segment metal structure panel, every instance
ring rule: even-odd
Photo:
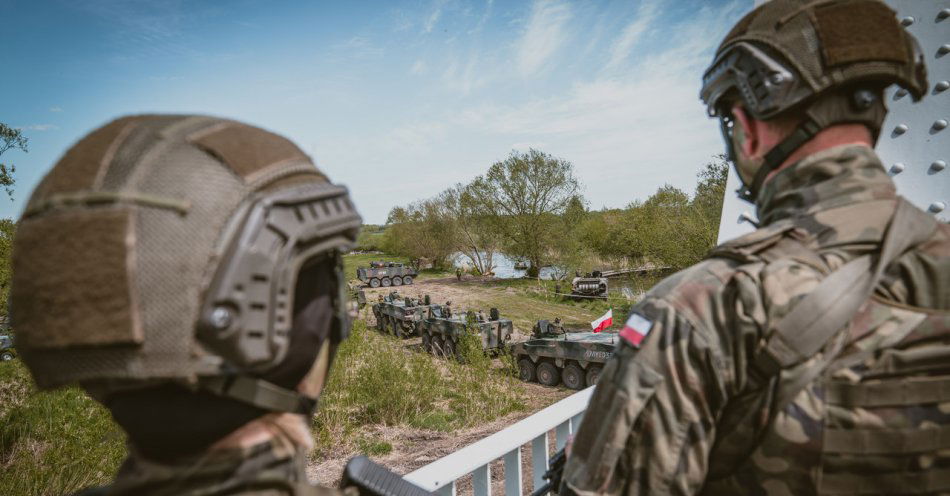
[[[877,149],[884,165],[894,179],[899,193],[923,210],[931,212],[944,222],[950,222],[950,132],[947,125],[950,120],[950,0],[885,0],[896,11],[902,23],[920,42],[927,66],[930,90],[924,99],[915,104],[908,95],[894,87],[887,91],[886,98],[890,111],[883,126]],[[741,221],[742,215],[754,219],[755,206],[738,199],[734,193],[739,184],[735,171],[730,168],[718,239],[719,244],[750,231],[754,228],[750,223]],[[756,0],[755,5],[761,4],[763,0]]]

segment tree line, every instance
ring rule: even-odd
[[[535,149],[526,152],[512,151],[507,158],[491,165],[487,171],[466,184],[459,183],[432,197],[392,208],[384,229],[375,226],[361,238],[361,245],[370,244],[391,254],[405,256],[412,260],[428,260],[441,269],[451,266],[454,254],[460,254],[476,274],[491,274],[498,253],[530,262],[529,275],[536,276],[540,267],[551,266],[559,278],[573,271],[612,267],[636,267],[649,265],[679,269],[700,261],[716,242],[728,168],[725,158],[719,155],[699,169],[696,191],[689,194],[670,185],[664,185],[645,201],[634,201],[625,207],[591,211],[580,192],[581,187],[570,162]]]

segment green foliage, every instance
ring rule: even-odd
[[[12,128],[0,122],[0,155],[12,149],[18,149],[24,152],[28,152],[28,138],[22,135],[22,130]],[[0,162],[0,186],[3,186],[11,200],[13,199],[13,187],[15,183],[15,179],[13,175],[15,172],[15,166],[11,163],[4,163]]]
[[[411,260],[425,259],[432,262],[435,267],[445,267],[454,249],[455,226],[453,220],[446,212],[443,204],[435,198],[413,203],[405,207],[395,207],[390,211],[387,222],[388,226],[382,241],[382,248],[387,252],[407,257]]]
[[[112,421],[107,411],[77,387],[48,392],[36,392],[25,366],[19,359],[7,362],[0,362],[0,486],[6,495],[54,495],[67,494],[88,486],[105,484],[111,480],[125,454],[124,434]]]
[[[8,311],[8,301],[12,278],[12,249],[16,228],[16,223],[11,219],[0,219],[0,316],[6,316]]]
[[[375,251],[382,250],[385,236],[385,227],[371,224],[364,224],[361,228],[357,240],[356,250],[361,251]]]

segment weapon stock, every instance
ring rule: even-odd
[[[434,493],[429,492],[407,481],[397,474],[363,456],[358,456],[351,459],[347,464],[344,469],[341,487],[354,487],[358,488],[360,496],[435,496]]]

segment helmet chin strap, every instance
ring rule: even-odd
[[[792,153],[810,140],[821,131],[821,127],[809,116],[796,130],[774,147],[765,155],[762,165],[755,174],[751,185],[743,184],[737,191],[738,196],[743,200],[754,204],[768,175],[773,171],[778,169]],[[729,145],[731,156],[735,157],[735,151],[730,139]],[[736,164],[735,158],[732,163]]]

